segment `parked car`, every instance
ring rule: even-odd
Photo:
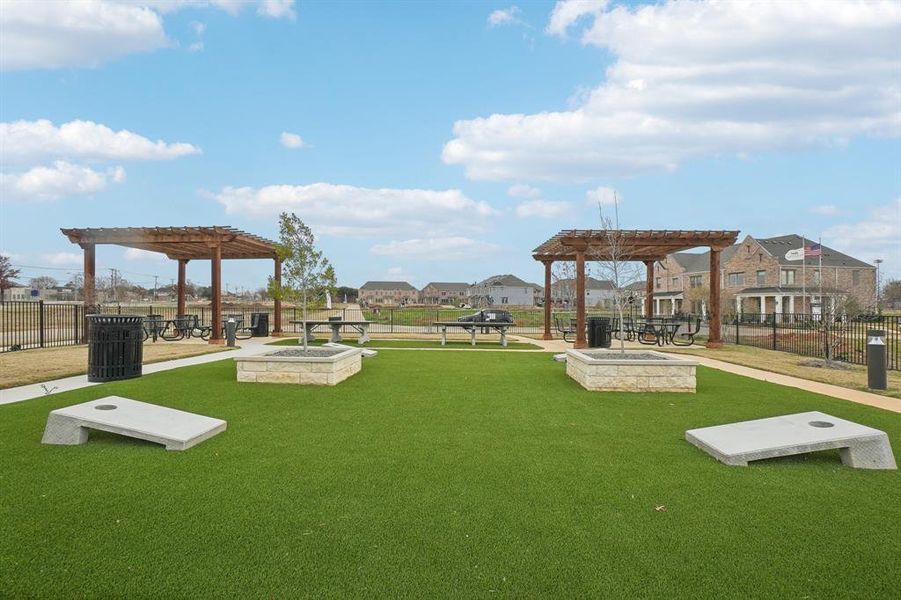
[[[505,310],[491,309],[487,310],[482,310],[471,315],[458,317],[458,322],[494,322],[513,323],[513,318],[511,313]]]

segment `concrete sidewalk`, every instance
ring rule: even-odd
[[[281,338],[253,338],[240,341],[240,347],[230,351],[207,354],[143,365],[142,374],[150,374],[187,366],[202,364],[231,358],[237,356],[250,356],[272,350],[266,343]],[[54,394],[92,386],[100,384],[87,382],[87,376],[83,374],[40,383],[21,386],[0,390],[0,405],[28,400],[48,395],[48,391]]]

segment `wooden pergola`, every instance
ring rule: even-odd
[[[709,336],[707,347],[721,347],[721,319],[720,296],[721,288],[720,257],[722,250],[734,244],[739,231],[633,230],[563,230],[533,250],[533,258],[545,265],[544,319],[545,323],[544,339],[551,339],[552,265],[556,261],[575,262],[576,268],[577,326],[575,348],[586,347],[585,324],[585,260],[608,261],[614,259],[625,262],[643,262],[646,267],[646,289],[645,314],[649,317],[653,316],[654,264],[672,253],[705,246],[710,248]]]
[[[115,245],[162,253],[178,262],[177,314],[185,314],[186,307],[185,296],[186,269],[187,263],[192,260],[211,260],[212,315],[210,344],[222,344],[221,263],[222,259],[270,259],[275,261],[274,280],[281,282],[281,262],[274,243],[263,238],[226,226],[204,227],[73,228],[60,230],[71,242],[79,245],[84,250],[84,306],[95,304],[95,246],[101,244]],[[275,300],[273,334],[281,334],[281,300]]]

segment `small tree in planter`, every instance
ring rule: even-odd
[[[632,294],[632,285],[641,278],[641,270],[637,263],[624,260],[627,255],[628,247],[628,241],[620,228],[618,210],[618,200],[614,192],[613,208],[614,212],[613,218],[604,214],[603,206],[598,202],[599,215],[601,226],[605,233],[608,260],[598,262],[598,273],[600,278],[609,280],[613,289],[613,297],[614,311],[619,320],[620,326],[620,353],[625,353],[624,317]]]
[[[315,249],[315,238],[309,227],[304,224],[302,220],[293,213],[281,213],[279,217],[279,241],[276,245],[276,251],[282,263],[282,280],[280,284],[270,276],[268,289],[271,297],[285,301],[300,302],[302,307],[302,324],[303,332],[302,339],[305,352],[309,349],[306,331],[308,299],[319,297],[324,290],[334,288],[336,281],[334,269],[322,252]]]

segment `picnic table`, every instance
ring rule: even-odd
[[[324,326],[329,326],[331,330],[330,342],[335,343],[340,343],[343,339],[340,333],[341,328],[345,326],[350,327],[360,333],[360,336],[357,343],[362,345],[370,340],[369,333],[370,321],[360,320],[306,320],[305,325],[305,337],[308,342],[315,339],[314,331],[317,327]],[[291,320],[290,323],[295,325],[305,323],[302,320]]]
[[[641,343],[647,345],[656,345],[660,346],[670,344],[681,326],[682,322],[678,320],[653,318],[639,321],[636,328],[637,340]]]
[[[492,329],[500,334],[500,342],[503,347],[507,346],[506,330],[515,324],[511,322],[491,321],[438,321],[432,323],[432,326],[440,329],[442,336],[440,345],[445,346],[447,342],[447,327],[454,327],[460,328],[470,333],[472,346],[476,346],[476,329]]]

